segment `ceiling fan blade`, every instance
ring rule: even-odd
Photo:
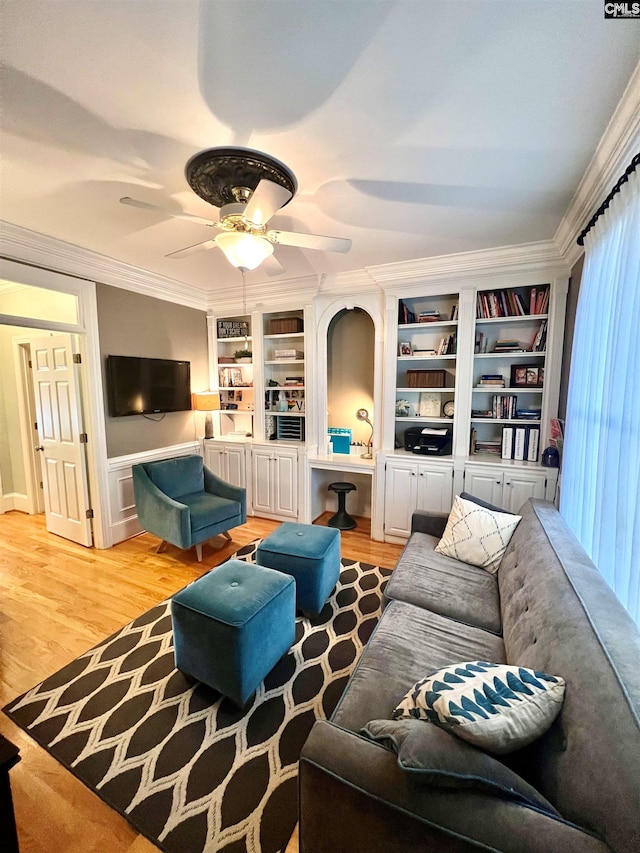
[[[284,268],[275,257],[274,255],[270,255],[261,265],[260,268],[269,276],[274,276],[279,275],[285,272]]]
[[[306,248],[325,251],[345,253],[349,251],[352,244],[350,239],[309,234],[294,232],[273,230],[267,232],[267,238],[277,244]]]
[[[292,193],[284,187],[266,179],[261,179],[250,198],[243,213],[244,219],[257,227],[263,227],[274,214],[290,200]]]
[[[217,247],[215,240],[208,240],[165,255],[166,258],[179,259],[183,258],[195,253],[212,249]]]
[[[169,209],[161,207],[129,197],[124,197],[120,199],[120,203],[137,208],[158,212],[172,217],[195,221],[210,227],[218,227],[218,223],[198,216],[186,213],[176,209]]]

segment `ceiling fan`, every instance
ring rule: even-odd
[[[167,258],[182,258],[203,250],[219,248],[232,265],[243,270],[254,269],[266,260],[265,270],[271,274],[279,274],[285,270],[272,256],[274,244],[279,244],[314,250],[346,253],[352,245],[349,239],[273,229],[266,227],[272,217],[292,199],[297,189],[297,181],[291,170],[275,158],[256,150],[234,147],[216,147],[199,152],[187,162],[185,169],[187,181],[196,194],[212,205],[220,208],[219,221],[211,220],[177,210],[167,209],[128,197],[120,198],[121,203],[143,209],[160,211],[170,216],[197,222],[221,231],[216,237],[168,254]]]

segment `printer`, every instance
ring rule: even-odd
[[[404,438],[405,449],[414,453],[424,455],[447,455],[451,453],[452,447],[452,432],[450,427],[440,429],[424,427],[411,427],[405,431]]]

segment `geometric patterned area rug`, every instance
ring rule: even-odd
[[[343,560],[339,583],[321,613],[311,619],[296,617],[295,644],[259,687],[253,704],[241,711],[213,689],[187,681],[174,665],[169,598],[144,614],[5,707],[3,711],[76,776],[162,850],[179,853],[275,853],[285,849],[297,821],[297,771],[300,752],[315,720],[330,716],[379,617],[381,594],[392,570]],[[238,551],[236,558],[254,562],[257,541]]]

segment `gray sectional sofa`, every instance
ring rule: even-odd
[[[489,850],[522,853],[634,853],[640,852],[640,633],[551,503],[532,499],[519,512],[522,517],[495,576],[434,552],[448,516],[415,513],[412,534],[387,586],[384,612],[330,721],[317,721],[299,759],[301,853],[394,853]],[[476,770],[470,780],[459,773],[458,738],[426,721],[415,724],[435,729],[433,760],[451,762],[453,787],[440,787],[401,769],[395,750],[361,733],[370,720],[385,720],[413,683],[443,666],[472,659],[514,664],[561,676],[567,683],[562,711],[545,735],[516,752],[492,759],[520,781],[513,787],[535,792],[528,800],[485,785]]]

